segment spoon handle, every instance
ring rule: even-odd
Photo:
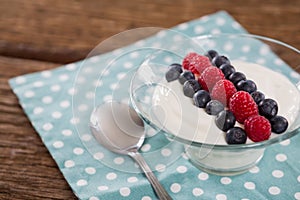
[[[129,152],[129,156],[131,156],[139,165],[145,174],[152,186],[160,200],[172,200],[172,199],[167,192],[159,182],[155,175],[154,175],[152,171],[140,153],[136,152]]]

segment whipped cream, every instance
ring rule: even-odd
[[[216,127],[214,120],[215,120],[215,116],[208,115],[203,109],[195,106],[191,98],[187,97],[183,94],[182,86],[177,80],[169,83],[165,80],[164,80],[156,86],[152,100],[152,117],[154,122],[158,126],[177,137],[187,140],[203,143],[224,145],[227,144],[225,140],[225,133]],[[264,93],[267,98],[271,98],[277,101],[279,107],[278,114],[285,117],[291,125],[299,115],[300,103],[300,92],[287,78],[279,73],[257,64],[240,61],[232,61],[232,65],[235,66],[236,70],[245,74],[247,78],[252,80],[256,83],[258,90]],[[277,134],[271,133],[271,138],[279,135]],[[247,143],[253,142],[248,138]],[[243,126],[236,122],[236,126]]]

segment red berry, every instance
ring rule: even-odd
[[[211,98],[219,101],[225,105],[225,106],[228,105],[229,101],[233,94],[237,92],[237,91],[234,85],[231,81],[225,79],[221,80],[220,80],[216,83],[211,92]]]
[[[271,125],[269,121],[264,117],[259,115],[254,115],[256,116],[251,116],[245,120],[244,124],[244,128],[247,135],[253,142],[258,142],[263,141],[269,139],[269,138],[271,134]]]
[[[200,76],[201,77],[199,82],[203,88],[208,88],[209,91],[211,91],[211,90],[216,83],[220,80],[225,79],[225,77],[222,71],[216,67],[212,66],[210,66],[205,69]],[[201,83],[202,81],[202,85]]]
[[[189,53],[188,53],[183,60],[182,65],[184,69],[189,70],[190,64],[194,58],[195,57],[198,55],[197,53],[193,52]]]
[[[229,104],[228,104],[230,112],[231,110],[239,123],[244,123],[245,120],[249,117],[253,115],[258,115],[259,113],[257,104],[255,102],[249,93],[244,91],[237,91],[229,100]]]
[[[202,74],[203,71],[207,68],[211,66],[212,66],[212,65],[208,57],[200,55],[198,55],[194,57],[190,63],[189,70],[196,74]]]

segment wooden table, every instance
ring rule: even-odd
[[[27,1],[21,0],[0,0],[0,7],[0,199],[76,199],[70,188],[53,160],[19,105],[16,97],[12,92],[7,82],[9,78],[19,75],[54,68],[61,65],[82,59],[100,42],[113,35],[128,29],[149,26],[168,28],[183,22],[190,20],[221,10],[226,10],[252,34],[258,34],[281,40],[300,49],[300,0],[275,0],[271,2],[258,0],[250,0],[237,3],[231,0],[215,1],[174,0],[170,1],[154,0],[150,1],[142,0],[123,1],[119,0],[90,0],[86,1],[54,0]]]

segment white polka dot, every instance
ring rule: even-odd
[[[137,177],[130,177],[126,180],[128,181],[126,182],[133,183],[138,181]]]
[[[82,179],[81,179],[79,180],[78,180],[76,184],[78,185],[76,186],[84,186],[88,184],[86,180]]]
[[[124,162],[124,158],[120,157],[118,157],[114,159],[114,163],[118,165],[125,163]]]
[[[42,71],[41,74],[41,76],[47,78],[51,77],[52,74],[51,71]]]
[[[72,135],[72,131],[68,129],[64,129],[66,130],[62,130],[62,134],[66,136],[68,136]]]
[[[134,52],[130,53],[129,57],[130,55],[130,58],[136,58],[140,55],[139,54],[138,52]]]
[[[65,81],[69,79],[69,76],[67,74],[63,74],[59,76],[59,80],[61,81]]]
[[[258,58],[256,62],[259,64],[263,64],[267,61],[263,58],[259,58],[259,60]]]
[[[139,47],[143,46],[145,43],[145,41],[143,40],[141,40],[135,43],[135,45]]]
[[[242,50],[245,54],[246,53],[250,51],[250,46],[246,45],[244,46],[242,46]]]
[[[114,83],[110,85],[110,89],[115,90],[119,88],[119,86],[120,88],[119,83]]]
[[[174,43],[175,42],[179,42],[183,40],[183,37],[180,35],[177,35],[173,36]],[[173,59],[171,56],[170,58],[173,60]],[[171,62],[171,61],[170,60],[170,62]]]
[[[232,24],[232,27],[236,29],[238,29],[242,26],[237,22],[235,20]]]
[[[84,134],[81,138],[83,141],[87,141],[86,142],[91,140],[92,138],[92,136],[88,134]]]
[[[194,32],[195,34],[199,34],[203,33],[205,29],[204,28],[203,26],[197,25],[196,27],[195,25]]]
[[[202,172],[198,174],[198,179],[202,180],[206,180],[210,177],[209,176],[207,173],[203,172]]]
[[[154,42],[152,45],[153,48],[160,48],[161,47],[161,43],[157,42]]]
[[[98,200],[100,199],[94,196],[93,196],[88,199],[90,200]]]
[[[227,196],[224,194],[217,194],[216,196],[216,200],[227,200]]]
[[[258,173],[260,171],[259,167],[255,166],[253,167],[248,171],[251,173]]]
[[[164,59],[165,62],[167,63],[171,63],[173,61],[172,57],[168,56],[167,55]]]
[[[144,144],[141,149],[141,151],[146,152],[150,150],[151,149],[151,145],[149,144]]]
[[[120,80],[124,78],[125,76],[126,78],[126,73],[120,72],[122,73],[117,74],[117,79]]]
[[[106,179],[109,180],[113,180],[117,178],[117,174],[112,172],[110,174],[109,172],[106,176]]]
[[[52,103],[53,100],[51,96],[46,96],[42,98],[42,102],[46,104],[48,104]]]
[[[227,42],[224,46],[224,50],[227,51],[231,51],[233,48],[233,44],[229,42]]]
[[[95,98],[95,94],[94,91],[89,91],[91,92],[87,92],[85,95],[85,98],[90,99],[94,99]]]
[[[65,67],[67,70],[72,71],[76,69],[76,65],[73,63],[69,64],[68,63]]]
[[[77,147],[73,149],[73,153],[77,155],[80,155],[84,153],[84,150],[81,148]]]
[[[74,125],[79,123],[80,121],[80,119],[75,117],[73,117],[70,119],[70,123]]]
[[[68,91],[68,94],[71,95],[75,95],[77,92],[78,91],[74,88],[70,88]]]
[[[24,94],[24,95],[26,98],[30,98],[36,95],[35,94],[33,91],[29,90],[28,92],[27,90]]]
[[[159,172],[164,172],[166,168],[167,167],[163,164],[157,164],[155,167],[155,169]]]
[[[273,172],[272,170],[272,175],[276,178],[280,178],[284,176],[284,172],[280,170],[274,170]]]
[[[48,131],[50,131],[53,127],[54,126],[50,123],[45,123],[43,126],[43,130]]]
[[[161,150],[161,154],[165,157],[167,157],[171,155],[172,153],[172,151],[170,149],[166,148]]]
[[[78,110],[81,111],[81,112],[89,110],[88,109],[88,105],[84,104],[82,104],[78,106]]]
[[[281,59],[277,58],[276,58],[274,63],[277,65],[282,65],[283,63],[283,61]]]
[[[141,200],[152,200],[151,197],[147,196],[144,196],[144,198],[143,196]]]
[[[75,164],[73,160],[69,160],[65,161],[64,165],[66,168],[70,168],[75,166]]]
[[[16,83],[18,84],[22,84],[26,82],[26,78],[24,77],[17,77],[15,80]]]
[[[298,79],[300,79],[300,74],[299,73],[295,71],[291,71],[290,74],[291,77]]]
[[[41,107],[35,107],[33,111],[33,113],[37,115],[38,114],[40,114],[45,110]]]
[[[280,188],[279,188],[275,186],[271,186],[268,190],[271,195],[276,195],[280,194],[281,191]]]
[[[279,143],[283,146],[288,146],[290,143],[290,139],[287,139],[281,142]]]
[[[160,31],[157,33],[157,37],[161,38],[165,36],[166,36],[166,31],[162,31],[164,30]]]
[[[255,188],[255,183],[251,182],[245,182],[244,185],[245,188],[249,190],[254,190]]]
[[[300,174],[297,178],[297,180],[300,184]]]
[[[296,192],[294,195],[295,199],[300,200],[300,192]]]
[[[50,90],[54,92],[60,91],[61,88],[60,85],[54,85],[52,86],[51,86]]]
[[[126,187],[124,187],[120,188],[120,191],[119,191],[121,195],[122,196],[126,197],[130,195],[131,191],[130,188]]]
[[[81,76],[77,78],[76,81],[77,84],[82,84],[86,82],[86,81],[85,77]]]
[[[204,193],[202,189],[200,188],[194,188],[192,192],[194,196],[200,196]]]
[[[125,62],[124,64],[124,68],[128,69],[132,67],[133,67],[133,63],[129,62]]]
[[[183,23],[179,25],[178,28],[178,29],[183,30],[187,29],[189,26],[187,23]]]
[[[146,134],[147,134],[148,137],[152,137],[158,133],[156,130],[151,128],[152,129],[148,129]]]
[[[56,141],[53,143],[53,147],[56,148],[62,148],[64,145],[65,144],[61,141]]]
[[[103,100],[104,102],[111,101],[113,97],[111,96],[113,95],[105,95],[103,98]]]
[[[229,184],[233,181],[228,177],[222,177],[220,180],[221,183],[225,185]]]
[[[213,34],[220,34],[221,33],[220,29],[215,28],[216,29],[214,29],[210,32]]]
[[[104,154],[102,152],[98,152],[93,155],[94,159],[98,160],[102,160],[100,159],[104,158]]]
[[[170,190],[174,193],[178,193],[181,189],[181,185],[177,183],[173,183],[170,188]]]
[[[217,18],[216,20],[216,24],[220,26],[223,26],[226,22],[224,18]]]
[[[268,47],[264,45],[264,46],[261,47],[259,51],[260,55],[265,55],[269,53],[269,48]]]
[[[62,117],[62,113],[61,113],[57,111],[56,111],[52,113],[52,117],[56,119],[58,119]]]
[[[89,167],[85,168],[85,171],[86,173],[91,175],[96,173],[96,169],[93,167]]]
[[[176,172],[183,173],[187,172],[187,167],[185,166],[178,166],[176,170],[178,171]]]
[[[37,81],[33,83],[33,86],[36,87],[40,87],[44,86],[44,83],[41,81]]]
[[[285,154],[281,153],[276,155],[276,160],[280,162],[283,162],[287,160],[287,156]]]
[[[93,68],[91,67],[86,67],[82,70],[84,74],[85,73],[88,74],[93,72]]]
[[[70,102],[66,100],[61,102],[60,103],[60,107],[65,108],[69,107],[70,106]]]
[[[184,153],[182,153],[182,158],[185,158],[183,159],[188,160],[189,159],[187,155]]]
[[[109,189],[109,187],[105,185],[101,185],[103,186],[99,186],[96,188],[100,191],[105,191]]]

